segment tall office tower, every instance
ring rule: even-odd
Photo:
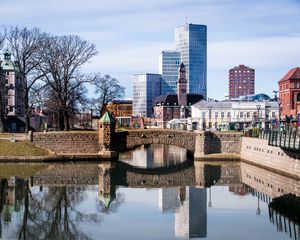
[[[181,62],[183,62],[186,67],[186,75],[188,82],[188,93],[201,94],[205,99],[207,96],[207,25],[187,24],[186,25],[175,28],[175,49],[181,53]]]
[[[157,96],[161,95],[161,75],[159,74],[146,73],[144,74],[134,74],[132,80],[133,78],[133,114],[145,117],[153,117],[153,110],[154,101]]]
[[[178,68],[180,63],[180,52],[176,51],[169,51],[166,50],[162,51],[159,57],[159,72],[162,76],[162,95],[166,95],[171,93],[175,93],[178,91],[177,90]]]
[[[251,68],[244,65],[240,65],[237,67],[235,67],[229,70],[229,97],[232,98],[237,98],[241,96],[250,95],[254,94],[255,84],[255,70]]]

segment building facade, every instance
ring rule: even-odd
[[[222,130],[230,130],[230,126],[231,127],[236,130],[241,130],[248,127],[260,125],[261,127],[266,128],[271,127],[272,124],[275,125],[279,115],[279,107],[277,102],[273,101],[250,102],[238,101],[210,102],[205,101],[201,101],[191,106],[191,114],[192,122],[197,123],[197,129],[202,130],[209,129],[216,130],[222,128]]]
[[[158,127],[166,127],[168,121],[175,119],[184,119],[190,116],[190,109],[191,105],[203,99],[203,96],[199,94],[187,94],[187,85],[188,85],[186,77],[186,70],[185,66],[182,62],[178,69],[177,92],[177,94],[169,94],[160,96],[155,99],[155,106],[153,107],[154,111],[154,116]]]
[[[134,74],[133,77],[133,114],[136,115],[144,117],[153,117],[153,109],[154,101],[157,96],[161,95],[161,80],[162,76],[159,74],[146,73],[144,74]]]
[[[11,55],[8,51],[4,53],[4,60],[2,61],[0,66],[2,74],[2,81],[4,81],[5,82],[0,85],[5,88],[2,90],[3,94],[4,106],[4,111],[6,116],[20,116],[24,114],[24,107],[22,99],[22,83],[20,79],[19,74],[11,58]]]
[[[252,68],[248,67],[244,65],[240,65],[238,66],[230,69],[229,72],[229,97],[232,98],[237,98],[241,96],[244,96],[254,94],[255,90],[255,70]]]
[[[207,96],[207,26],[203,25],[193,24],[186,24],[186,25],[175,28],[175,49],[181,53],[181,62],[183,62],[186,67],[187,78],[188,84],[188,93],[193,94],[199,94],[206,98]]]
[[[115,116],[118,121],[118,125],[119,124],[122,126],[129,126],[131,121],[131,117],[133,113],[132,108],[133,107],[132,100],[125,100],[121,99],[119,100],[114,100],[106,106],[106,109]]]
[[[162,95],[164,95],[177,92],[177,90],[178,68],[180,63],[180,59],[181,57],[180,52],[176,51],[168,51],[164,50],[166,51],[162,51],[159,57],[159,72],[162,76]]]
[[[279,88],[279,101],[281,109],[281,118],[285,117],[286,116],[293,116],[293,118],[296,118],[300,112],[300,68],[298,67],[292,69],[278,82]]]

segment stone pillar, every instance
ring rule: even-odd
[[[197,134],[195,138],[195,148],[194,157],[195,159],[199,158],[198,159],[204,156],[205,140],[205,132],[197,132]]]
[[[98,122],[99,145],[99,154],[103,157],[109,158],[117,156],[117,152],[113,151],[116,150],[115,145],[115,135],[116,119],[107,111]]]

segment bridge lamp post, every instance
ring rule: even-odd
[[[211,186],[209,189],[209,198],[208,207],[212,207],[211,194]]]
[[[211,119],[212,115],[211,117],[212,110],[212,106],[210,105],[208,106],[209,114],[209,127],[211,131],[212,125]]]
[[[260,115],[260,111],[261,105],[256,105],[257,110],[257,114],[258,126],[259,128]]]
[[[280,99],[277,95],[278,91],[275,90],[273,91],[275,96],[274,95],[274,99],[278,104],[278,108],[279,106],[278,111],[278,128],[280,131],[281,119],[281,107],[282,99]]]

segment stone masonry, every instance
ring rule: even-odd
[[[104,125],[101,133],[93,132],[60,132],[34,133],[33,138],[33,143],[45,149],[47,149],[57,154],[95,154],[104,149],[110,148],[108,149],[115,151],[125,151],[146,144],[164,144],[173,145],[184,148],[193,153],[196,158],[212,153],[239,154],[240,152],[240,144],[241,134],[222,133],[200,132],[192,132],[157,129],[147,129],[118,132],[112,133],[111,125]],[[101,142],[99,142],[99,137],[101,137]]]
[[[67,132],[49,132],[45,133],[34,133],[32,141],[36,145],[40,147],[51,151],[57,154],[69,154],[67,153],[76,154],[80,154],[97,153],[99,152],[98,135],[96,132]]]
[[[286,152],[282,149],[278,147],[270,146],[268,144],[268,140],[263,139],[243,137],[241,147],[241,159],[243,159],[254,164],[262,166],[279,171],[279,172],[284,173],[295,176],[300,177],[300,167],[299,154],[298,156],[292,153]]]

